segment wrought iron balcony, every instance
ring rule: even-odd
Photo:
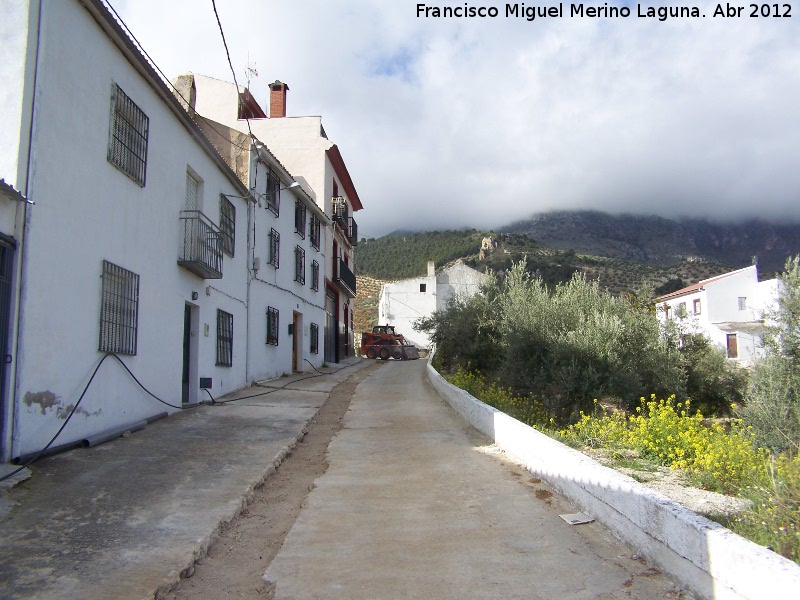
[[[334,215],[333,220],[340,228],[350,244],[355,247],[358,243],[358,227],[356,222],[353,217]]]
[[[205,216],[200,210],[185,210],[180,212],[180,218],[182,233],[182,242],[180,255],[178,261],[179,265],[205,279],[222,279],[222,234],[218,227]]]
[[[340,290],[350,298],[356,298],[356,276],[349,268],[344,261],[340,257],[334,264],[336,268],[334,275],[334,282]]]

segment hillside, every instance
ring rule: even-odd
[[[759,220],[752,220],[737,224],[716,224],[705,220],[693,219],[671,220],[655,216],[613,215],[592,211],[543,213],[503,228],[502,232],[523,234],[551,248],[563,250],[573,249],[578,253],[619,259],[651,265],[673,265],[689,259],[700,259],[737,268],[751,264],[752,256],[757,256],[762,273],[781,271],[787,256],[800,253],[800,225],[770,223]]]

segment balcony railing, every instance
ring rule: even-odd
[[[342,259],[338,259],[334,264],[335,265],[334,282],[342,292],[351,298],[356,298],[356,277],[346,264]]]
[[[180,212],[180,218],[182,233],[182,244],[178,264],[205,279],[222,279],[222,234],[218,227],[205,216],[200,210],[185,210]]]
[[[356,222],[353,217],[334,215],[333,220],[341,229],[348,241],[352,246],[356,246],[358,243],[358,227]]]

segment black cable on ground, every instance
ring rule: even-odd
[[[186,410],[199,407],[200,403],[188,406],[179,406],[168,403],[149,391],[137,378],[117,354],[107,352],[99,361],[76,403],[59,429],[43,449],[38,452],[35,456],[13,471],[1,477],[0,482],[7,480],[25,469],[43,456],[63,431],[76,411],[93,381],[100,367],[109,356],[115,357],[131,377],[146,393],[159,402],[169,407],[179,410]],[[311,365],[318,374],[291,381],[279,387],[260,393],[222,401],[215,400],[209,391],[204,388],[211,400],[212,405],[224,404],[236,401],[270,394],[284,389],[290,385],[300,381],[334,373],[358,363],[352,363],[329,373],[321,372]]]
[[[181,410],[196,408],[199,404],[184,407],[171,404],[161,399],[148,390],[136,377],[118,355],[113,353],[106,353],[99,361],[78,400],[61,426],[45,447],[35,454],[35,456],[13,471],[1,477],[0,482],[7,480],[23,470],[42,457],[52,445],[63,431],[71,419],[86,394],[102,364],[110,356],[114,357],[119,362],[138,385],[143,390],[154,399],[169,407]]]

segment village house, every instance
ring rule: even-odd
[[[703,334],[725,351],[728,358],[745,366],[764,354],[762,339],[765,324],[764,311],[769,308],[776,298],[779,280],[759,281],[757,266],[753,265],[748,267],[710,278],[660,297],[656,299],[657,316],[663,324],[672,321],[681,333]]]
[[[263,141],[280,161],[296,178],[302,188],[333,224],[325,230],[324,250],[325,262],[321,265],[324,282],[320,291],[324,296],[325,315],[324,330],[324,360],[331,364],[354,354],[353,313],[356,284],[353,248],[358,244],[358,229],[353,214],[363,206],[338,147],[328,139],[320,116],[288,117],[286,104],[288,85],[279,81],[270,84],[270,106],[268,115],[252,96],[247,88],[199,74],[182,75],[180,87],[191,87],[196,91],[194,104],[197,114],[241,132],[252,132],[256,138]]]
[[[6,461],[36,454],[47,445],[68,447],[93,436],[108,434],[268,378],[324,363],[320,331],[336,308],[325,309],[326,286],[341,290],[332,271],[333,253],[325,241],[334,225],[308,184],[295,179],[263,142],[247,134],[234,138],[224,125],[195,118],[184,99],[145,56],[123,24],[101,0],[3,1],[0,35],[4,41],[0,106],[4,115],[0,153],[0,319],[0,457]],[[329,166],[354,209],[361,207],[337,151],[328,146]],[[339,232],[341,243],[351,254],[353,241]]]
[[[452,296],[469,297],[479,292],[481,286],[486,279],[486,275],[470,267],[459,261],[437,274],[434,262],[429,261],[426,276],[387,283],[382,286],[379,304],[379,324],[392,325],[410,342],[419,347],[426,348],[430,346],[430,339],[427,333],[414,330],[414,322],[418,319],[431,316],[435,311],[444,309]]]

